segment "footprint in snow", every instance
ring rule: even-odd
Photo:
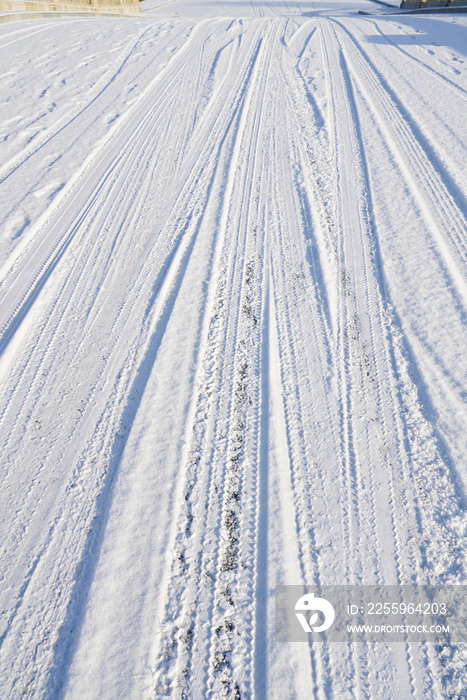
[[[39,132],[35,130],[24,130],[19,132],[15,139],[15,143],[23,147],[29,144]]]
[[[28,216],[22,213],[14,213],[6,222],[4,229],[4,236],[12,240],[19,238],[30,224],[30,220]]]
[[[111,112],[103,116],[103,122],[108,126],[115,122],[119,117],[119,113],[115,112]]]
[[[65,184],[65,182],[56,179],[48,183],[41,188],[33,192],[33,193],[36,198],[45,198],[52,200],[60,190],[62,190]]]

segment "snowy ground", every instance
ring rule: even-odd
[[[362,16],[356,12],[385,10],[369,0],[342,2],[177,2],[154,11],[146,0],[144,18],[43,20],[0,25],[2,115],[0,122],[1,493],[0,522],[0,697],[62,700],[173,698],[297,699],[454,698],[467,696],[465,650],[426,644],[314,645],[273,643],[275,584],[467,583],[467,429],[467,15]]]

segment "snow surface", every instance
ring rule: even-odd
[[[467,400],[467,15],[358,15],[383,9],[369,0],[249,3],[178,0],[159,9],[146,0],[142,18],[48,19],[0,25],[2,110],[0,148],[1,459],[0,698],[124,700],[145,698],[330,699],[467,697],[466,649],[425,644],[318,645],[274,644],[274,588],[276,584],[466,584]]]

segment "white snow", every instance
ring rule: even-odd
[[[144,0],[142,17],[45,19],[0,24],[2,114],[0,121],[0,390],[1,450],[0,697],[60,700],[125,700],[145,698],[323,699],[464,697],[467,686],[465,649],[422,644],[324,645],[274,643],[274,589],[277,584],[466,584],[467,398],[467,14],[400,15],[369,0],[252,3],[181,0],[166,4]]]

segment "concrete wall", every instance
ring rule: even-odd
[[[41,12],[48,12],[52,11],[61,12],[85,12],[98,13],[106,12],[124,14],[140,14],[139,0],[66,0],[62,1],[46,0],[0,0],[0,10],[8,11],[26,12],[34,11]]]
[[[465,6],[467,6],[467,0],[402,0],[400,7],[402,9],[426,9],[438,7]]]

